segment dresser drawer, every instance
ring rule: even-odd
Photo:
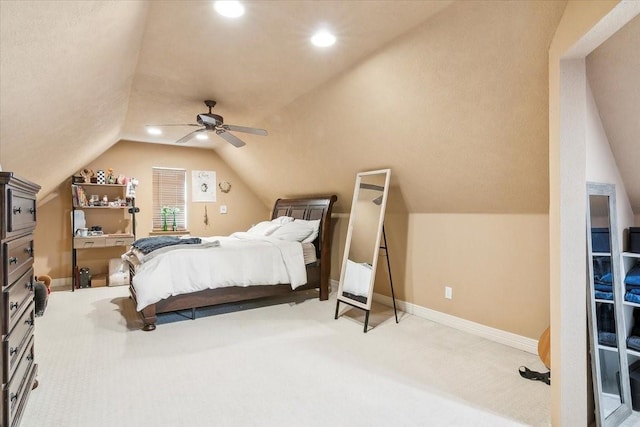
[[[105,241],[105,245],[108,246],[127,246],[132,244],[134,240],[133,236],[129,237],[115,237],[107,236]]]
[[[105,247],[106,238],[103,236],[95,236],[91,237],[75,237],[73,240],[75,249],[85,249]]]
[[[22,315],[11,332],[2,342],[2,351],[6,358],[3,362],[2,372],[3,371],[4,378],[11,378],[13,375],[25,349],[25,347],[33,335],[34,327],[34,304],[31,304],[29,308]]]
[[[24,310],[33,300],[33,269],[31,268],[12,285],[4,289],[2,294],[3,314],[3,330],[4,333],[11,331]]]
[[[8,242],[3,243],[3,258],[4,270],[7,272],[4,276],[4,281],[3,286],[11,285],[19,277],[33,265],[33,235],[28,235]]]
[[[25,233],[34,229],[36,224],[36,201],[35,194],[20,191],[15,189],[9,188],[6,193],[7,201],[7,223],[6,236],[10,236],[19,233]]]
[[[3,425],[10,426],[17,426],[28,397],[33,385],[37,371],[37,366],[34,362],[34,343],[32,338],[28,344],[28,349],[23,354],[13,377],[3,391],[3,399],[6,403],[8,407],[3,411],[5,417]]]

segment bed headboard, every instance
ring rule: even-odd
[[[316,241],[316,253],[320,262],[321,272],[321,281],[328,284],[330,275],[331,261],[332,224],[331,219],[331,215],[333,204],[338,200],[336,195],[329,196],[319,196],[307,198],[287,199],[280,199],[276,200],[272,213],[271,220],[281,216],[289,216],[296,219],[313,220],[320,219],[319,237]],[[319,299],[326,299],[321,294]]]

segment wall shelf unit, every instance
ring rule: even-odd
[[[98,258],[104,258],[97,251],[118,247],[126,247],[135,241],[135,215],[139,210],[135,205],[135,196],[127,194],[127,185],[119,184],[71,183],[72,201],[71,217],[72,229],[72,290],[82,287],[88,287],[89,283],[85,278],[84,271],[81,281],[81,268],[78,264],[79,251],[90,250],[95,250]],[[102,264],[108,267],[109,260],[107,257]]]

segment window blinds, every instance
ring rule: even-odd
[[[177,169],[153,167],[152,182],[153,190],[153,204],[152,225],[154,230],[162,230],[163,226],[161,211],[162,207],[177,208],[180,210],[175,217],[178,230],[187,230],[186,217],[186,170],[182,169]],[[173,214],[168,214],[166,219],[169,230],[172,230],[173,218]]]

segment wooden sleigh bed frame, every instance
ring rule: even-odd
[[[143,308],[140,312],[144,325],[142,330],[149,331],[155,330],[158,314],[190,309],[195,313],[194,309],[227,303],[252,300],[295,292],[300,290],[319,289],[319,300],[328,300],[331,263],[332,223],[331,218],[332,208],[337,199],[335,195],[334,196],[291,199],[278,199],[275,203],[272,213],[271,220],[284,215],[297,219],[312,220],[320,219],[319,235],[315,242],[317,262],[306,265],[307,275],[307,283],[293,290],[289,284],[263,285],[242,287],[236,286],[202,290],[197,292],[172,296]],[[135,273],[135,267],[129,263],[130,279],[130,293],[133,300],[137,306],[136,293],[132,283]]]

